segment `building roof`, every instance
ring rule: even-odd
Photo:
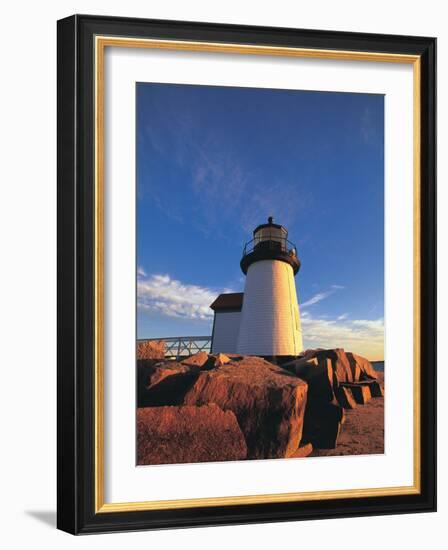
[[[241,310],[242,306],[243,298],[243,293],[227,293],[225,294],[220,294],[216,299],[210,306],[211,309],[215,311],[236,310]]]

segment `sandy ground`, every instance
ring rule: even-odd
[[[358,405],[356,409],[350,410],[345,410],[346,418],[345,422],[342,426],[338,441],[338,446],[334,449],[315,449],[310,456],[330,456],[347,455],[370,454],[384,454],[384,398],[372,398],[368,404],[364,405]],[[384,388],[384,372],[378,372],[379,380]]]

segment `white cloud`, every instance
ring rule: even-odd
[[[195,320],[210,320],[213,316],[213,312],[209,306],[216,298],[220,292],[210,288],[190,284],[186,284],[172,278],[166,274],[141,275],[145,271],[139,269],[139,276],[137,282],[137,304],[140,309],[157,312],[167,316]],[[224,292],[231,292],[225,288]]]
[[[352,351],[364,356],[372,360],[377,359],[383,359],[384,355],[384,322],[383,318],[375,320],[347,320],[343,315],[335,320],[331,320],[320,318],[313,318],[309,314],[301,316],[303,337],[305,348],[334,348],[338,347],[343,348],[348,351]]]
[[[337,317],[337,320],[343,320],[347,319],[348,315],[349,314],[345,313]]]
[[[142,277],[146,277],[147,275],[144,269],[140,266],[137,269],[137,275]]]

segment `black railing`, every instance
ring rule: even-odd
[[[278,237],[273,235],[271,239],[262,238],[264,239],[255,238],[247,242],[244,247],[243,252],[243,258],[249,254],[258,251],[269,250],[281,252],[285,253],[292,256],[297,256],[297,249],[294,243],[290,242],[285,238]]]

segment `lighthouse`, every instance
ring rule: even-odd
[[[267,223],[259,225],[253,232],[253,239],[245,245],[240,264],[242,270],[246,277],[245,286],[240,314],[238,336],[236,348],[237,353],[251,355],[270,356],[297,355],[303,350],[301,324],[295,282],[295,276],[299,270],[300,264],[295,246],[288,241],[288,230],[284,227],[275,223],[270,216]]]

